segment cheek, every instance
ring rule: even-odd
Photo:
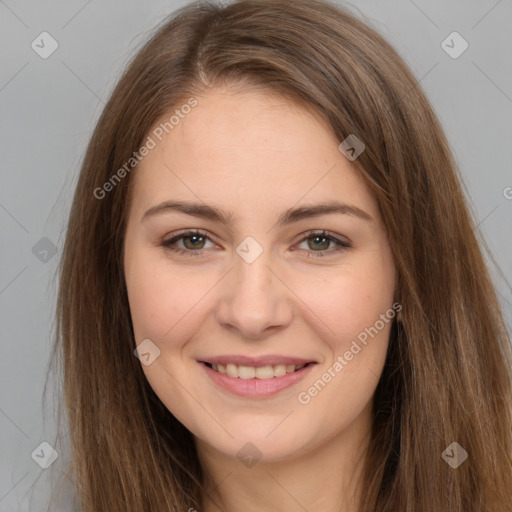
[[[172,320],[173,312],[168,310],[168,306],[175,307],[179,304],[172,295],[176,293],[175,288],[168,286],[167,279],[155,264],[151,254],[139,249],[131,252],[125,266],[125,277],[131,315],[135,336],[137,343],[145,338],[156,339],[165,327]]]
[[[311,288],[308,305],[322,320],[322,338],[330,353],[329,359],[325,361],[321,373],[302,385],[299,401],[310,414],[314,411],[323,411],[322,421],[330,421],[335,428],[344,428],[349,420],[356,417],[371,399],[383,368],[387,352],[390,330],[395,317],[393,305],[395,273],[391,258],[382,258],[375,253],[367,253],[365,258],[361,258],[353,265],[333,274],[333,278],[319,286]]]
[[[328,278],[315,279],[310,276],[306,279],[297,280],[294,287],[297,294],[304,302],[303,314],[310,317],[310,322],[317,326],[319,337],[326,342],[331,350],[337,354],[344,352],[354,339],[361,333],[375,324],[384,313],[392,307],[394,292],[394,273],[392,265],[387,265],[385,261],[370,255],[365,259],[361,258],[357,263],[332,271]]]
[[[202,300],[215,283],[215,279],[204,272],[201,277],[191,269],[180,269],[159,258],[155,258],[154,254],[148,255],[142,252],[133,258],[125,275],[131,314],[136,341],[147,338],[163,341],[175,327],[180,326],[174,332],[181,332],[180,337],[187,329],[187,322],[193,319],[197,323],[197,316],[201,314],[201,308]]]

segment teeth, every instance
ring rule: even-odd
[[[229,377],[237,378],[238,376],[238,367],[233,364],[228,364],[226,367],[226,372]]]
[[[292,364],[290,365],[280,364],[272,366],[252,367],[240,365],[240,366],[230,363],[225,366],[218,364],[212,364],[212,369],[218,373],[225,374],[232,378],[251,379],[257,378],[263,380],[286,375],[287,373],[291,373],[304,367],[305,364],[298,365],[296,366]]]
[[[238,377],[242,379],[251,379],[255,378],[256,373],[256,369],[254,367],[240,366],[238,368]]]
[[[272,367],[274,368],[274,374],[277,378],[286,374],[286,365],[282,364]]]
[[[256,378],[261,379],[266,379],[273,378],[274,376],[274,368],[271,366],[263,366],[265,367],[260,367],[256,368],[255,373]]]

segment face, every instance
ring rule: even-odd
[[[141,364],[145,375],[158,397],[204,446],[230,457],[257,448],[258,456],[270,461],[284,460],[316,448],[357,425],[368,424],[372,397],[384,365],[392,319],[395,276],[393,259],[377,204],[351,163],[338,149],[339,142],[318,116],[275,95],[217,89],[197,98],[197,105],[167,133],[152,136],[156,145],[133,172],[133,193],[126,231],[124,256],[125,276],[136,343],[141,345]]]

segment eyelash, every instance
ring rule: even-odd
[[[167,250],[183,255],[192,257],[201,255],[202,249],[193,250],[171,247],[175,242],[183,238],[187,238],[193,236],[199,236],[205,239],[213,242],[207,234],[207,233],[200,230],[191,230],[182,233],[162,242],[161,245]],[[318,258],[325,257],[326,252],[330,254],[344,250],[353,247],[350,243],[340,240],[324,231],[312,231],[306,234],[299,242],[299,244],[311,238],[321,237],[336,244],[334,249],[322,251],[310,251],[310,253],[317,253],[307,257]]]

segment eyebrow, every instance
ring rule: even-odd
[[[142,222],[154,216],[166,214],[173,212],[180,212],[192,216],[228,225],[230,224],[233,218],[233,213],[224,211],[213,206],[199,203],[195,203],[183,201],[167,201],[150,208],[144,213],[141,220]],[[315,217],[328,214],[344,214],[356,217],[369,222],[374,220],[369,214],[357,207],[334,201],[325,203],[288,209],[281,214],[276,224],[281,227],[287,225],[297,222],[303,219]]]

